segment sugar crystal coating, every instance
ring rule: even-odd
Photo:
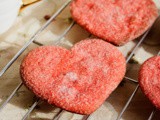
[[[144,62],[144,63],[141,67],[139,73],[139,80],[140,86],[142,90],[149,99],[156,107],[160,109],[160,56],[155,56],[151,58]]]
[[[105,100],[112,92],[116,88],[123,78],[125,73],[126,67],[125,59],[122,54],[117,48],[110,44],[99,39],[88,39],[80,42],[74,45],[71,50],[67,50],[64,48],[53,46],[45,46],[37,48],[28,53],[28,54],[24,59],[21,65],[20,71],[22,79],[25,85],[31,90],[39,97],[47,101],[52,104],[69,111],[82,114],[89,114],[95,111]]]
[[[96,36],[114,44],[118,45],[122,45],[138,37],[144,33],[153,23],[157,17],[158,15],[158,10],[156,6],[152,0],[73,0],[70,7],[71,11],[71,14],[73,18],[77,23],[88,31]]]

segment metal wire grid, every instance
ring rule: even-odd
[[[6,65],[0,72],[0,78],[7,70],[7,69],[11,67],[11,66],[18,58],[26,49],[32,42],[40,46],[44,45],[35,40],[40,34],[59,14],[68,6],[71,1],[72,0],[69,0],[63,4],[57,11],[55,14],[53,14],[51,18],[35,33],[31,38],[15,55]],[[139,88],[139,84],[138,84],[137,80],[128,77],[124,77],[124,80],[128,80],[136,84],[136,88],[135,89],[129,98],[116,120],[120,120],[122,116],[128,107]],[[126,63],[128,63],[129,61],[133,56],[137,49],[145,39],[148,34],[150,30],[150,28],[141,38],[132,51],[128,57],[127,56]],[[19,89],[23,86],[23,85],[22,81],[13,91],[7,99],[0,107],[0,113],[2,110],[7,104],[14,96]],[[21,120],[26,120],[28,116],[34,109],[39,103],[41,100],[37,98],[37,99],[33,104],[28,111],[23,117]],[[58,41],[60,41],[71,29],[75,24],[74,20],[67,29],[63,32],[61,36],[59,36]],[[59,120],[60,116],[63,114],[64,110],[59,110],[59,111],[56,116],[54,116],[53,120]],[[156,111],[156,108],[154,108],[149,117],[148,120],[152,120],[153,117]],[[82,120],[86,120],[88,119],[90,115],[87,115],[83,117]],[[160,52],[157,54],[160,55]],[[59,42],[55,43],[58,44],[58,43]]]

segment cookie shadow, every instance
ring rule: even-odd
[[[150,31],[143,42],[142,48],[147,52],[153,55],[153,56],[157,55],[160,50],[159,47],[160,49],[160,18],[159,16],[153,25]]]

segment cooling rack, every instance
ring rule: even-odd
[[[49,25],[64,9],[70,4],[71,0],[69,0],[63,4],[51,17],[37,32],[33,35],[29,41],[24,44],[24,45],[15,55],[5,66],[0,72],[0,77],[6,72],[19,57],[27,48],[31,43],[38,44],[36,45],[42,46],[43,44],[35,40],[41,33],[42,31],[46,29]],[[134,78],[126,77],[125,75],[124,80],[127,80],[132,82],[132,83],[136,85],[136,86],[133,92],[124,106],[122,110],[118,116],[116,120],[120,120],[122,117],[122,116],[128,107],[134,97],[139,89],[139,85],[137,81],[138,80],[132,79]],[[142,43],[143,42],[150,31],[151,27],[147,32],[144,33],[139,41],[135,46],[134,48],[126,59],[126,63],[128,63],[131,59],[137,50],[138,48]],[[3,109],[8,103],[15,95],[18,91],[23,85],[22,81],[13,91],[8,98],[4,101],[0,107],[0,113]],[[21,120],[26,120],[29,115],[34,109],[41,101],[41,100],[37,98],[35,101],[26,113]],[[72,22],[59,37],[58,40],[60,40],[67,35],[67,34],[72,28],[76,23],[73,20]],[[57,116],[54,116],[53,120],[58,120],[62,114],[63,114],[64,110],[60,110],[56,115]],[[156,112],[156,108],[154,108],[152,112],[150,114],[148,120],[152,120],[153,117]],[[92,115],[87,115],[83,117],[82,120],[86,120]],[[156,55],[160,55],[160,51],[159,53]],[[58,44],[57,42],[56,44]]]

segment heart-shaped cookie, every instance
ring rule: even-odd
[[[160,56],[157,56],[153,57],[149,59],[145,62],[144,63],[141,67],[139,73],[139,80],[140,86],[142,90],[149,99],[156,107],[160,109]]]
[[[69,50],[56,46],[45,46],[37,48],[31,51],[24,59],[21,65],[20,70],[21,76],[24,83],[27,87],[31,90],[39,97],[47,101],[51,104],[55,105],[68,111],[83,114],[89,114],[96,110],[105,100],[112,92],[116,88],[123,78],[126,70],[126,66],[125,59],[122,54],[117,48],[110,44],[101,40],[97,39],[88,39],[80,42],[76,44]]]
[[[138,37],[144,33],[153,23],[157,17],[158,15],[158,10],[156,6],[152,0],[73,0],[70,7],[72,16],[73,18],[77,23],[88,31],[96,36],[114,44],[118,45],[122,45],[128,42],[129,41],[134,39]]]

